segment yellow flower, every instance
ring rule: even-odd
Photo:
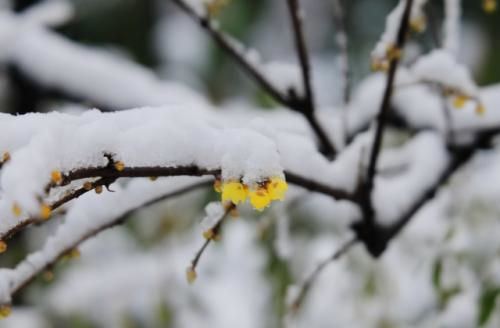
[[[278,177],[274,177],[269,180],[269,181],[266,186],[271,200],[283,200],[285,196],[285,194],[288,188],[286,181]]]
[[[241,203],[245,201],[248,195],[248,189],[245,185],[238,181],[232,181],[224,182],[221,187],[222,191],[222,202],[230,200],[232,203],[236,204]]]
[[[496,0],[483,0],[483,10],[487,13],[493,13],[496,9],[497,5]]]
[[[270,194],[266,188],[260,186],[256,189],[251,190],[249,194],[250,200],[250,202],[255,209],[261,211],[266,207],[269,205],[272,200]]]
[[[464,107],[466,102],[468,101],[468,97],[462,94],[460,94],[456,96],[453,102],[453,105],[454,107],[459,109]]]

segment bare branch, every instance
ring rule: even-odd
[[[89,183],[87,186],[79,188],[68,193],[61,198],[50,205],[50,208],[52,211],[90,191],[95,189],[100,186],[106,186],[115,181],[115,179],[106,177]],[[0,236],[0,240],[4,241],[9,239],[17,233],[27,227],[33,224],[42,223],[46,220],[40,218],[32,217],[22,221],[17,225],[6,232]]]
[[[183,0],[171,0],[192,18],[200,24],[217,43],[226,52],[251,76],[273,97],[281,104],[291,109],[302,113],[310,125],[313,131],[317,136],[321,146],[321,152],[329,157],[333,157],[335,150],[328,137],[313,114],[312,95],[312,90],[310,84],[309,73],[307,68],[307,79],[304,79],[304,83],[307,83],[306,90],[310,90],[305,94],[309,94],[306,102],[293,93],[286,95],[276,88],[260,70],[241,53],[241,51],[230,38],[221,31],[216,28],[209,17],[203,17],[199,15]],[[308,62],[307,57],[304,58]]]
[[[342,74],[344,79],[343,90],[343,99],[344,105],[348,104],[350,100],[350,85],[351,81],[350,75],[351,75],[349,63],[348,46],[348,40],[346,30],[346,20],[344,8],[342,0],[333,0],[334,14],[333,16],[336,29],[336,34],[335,39],[337,46],[339,50],[339,58],[340,58]]]
[[[318,264],[318,265],[310,275],[305,279],[295,300],[293,301],[292,306],[293,311],[297,311],[303,303],[311,287],[314,283],[321,272],[331,263],[335,261],[350,250],[358,241],[355,236],[340,247],[340,248],[336,250],[327,258]]]
[[[218,238],[222,225],[224,221],[227,217],[230,212],[236,208],[236,204],[230,203],[226,208],[223,214],[211,228],[211,236],[208,238],[206,238],[203,244],[197,252],[191,262],[189,269],[194,273],[201,257],[212,240]]]
[[[301,9],[297,0],[287,0],[289,10],[293,28],[295,44],[297,53],[298,54],[305,94],[303,97],[298,97],[293,102],[297,104],[292,107],[298,107],[299,109],[305,116],[318,138],[322,147],[321,152],[328,156],[333,157],[336,151],[333,145],[314,115],[315,108],[314,95],[312,87],[311,69],[310,64],[309,54],[305,40]]]
[[[378,238],[376,228],[375,215],[371,197],[373,189],[376,172],[377,161],[381,150],[382,145],[383,133],[386,125],[391,103],[391,99],[397,70],[400,58],[396,55],[389,58],[390,62],[388,77],[379,113],[377,117],[377,125],[370,156],[366,178],[359,191],[359,204],[363,213],[363,225],[359,225],[355,230],[358,234],[359,239],[365,243],[372,254],[379,253],[374,249],[370,249],[372,244],[378,244]],[[413,0],[407,0],[399,28],[395,46],[396,52],[401,53],[404,46],[409,26],[409,21]]]
[[[202,28],[206,30],[210,36],[214,39],[221,48],[225,51],[251,76],[268,92],[279,102],[289,108],[290,102],[284,94],[272,85],[256,66],[244,57],[239,48],[236,47],[233,41],[221,31],[216,28],[212,23],[209,17],[204,17],[200,16],[183,0],[171,0],[180,8],[192,18],[198,22]]]

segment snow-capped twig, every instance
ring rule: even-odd
[[[403,50],[409,28],[409,21],[413,4],[413,0],[407,0],[405,8],[402,16],[397,35],[397,39],[395,43],[395,50],[398,54],[391,57],[390,59],[388,77],[380,109],[377,118],[377,124],[369,161],[368,168],[365,180],[360,191],[360,204],[363,214],[363,219],[364,225],[361,229],[367,229],[361,234],[376,239],[374,228],[375,228],[375,215],[372,200],[372,192],[374,188],[374,181],[376,173],[377,162],[382,146],[383,133],[385,129],[390,108],[392,94],[397,70],[401,54]],[[361,241],[365,243],[370,250],[369,242],[358,235]]]
[[[108,229],[121,224],[135,212],[143,208],[171,198],[179,196],[203,187],[209,186],[212,182],[202,181],[178,189],[156,197],[126,211],[117,217],[110,220],[104,220],[99,224],[79,234],[75,234],[75,239],[69,242],[65,242],[66,246],[59,249],[54,250],[50,252],[50,258],[43,261],[30,262],[30,255],[23,261],[17,265],[14,271],[24,266],[31,268],[28,274],[24,272],[21,278],[16,280],[10,284],[9,291],[11,296],[17,293],[32,281],[36,276],[52,266],[65,255],[85,241]],[[6,277],[2,277],[4,280]]]
[[[65,204],[83,195],[84,194],[101,186],[107,186],[114,182],[114,178],[105,177],[89,183],[83,187],[77,189],[67,193],[59,199],[49,205],[50,210],[53,211]],[[33,224],[41,223],[47,220],[35,217],[29,217],[29,218],[22,220],[16,225],[7,231],[0,235],[0,240],[4,241],[9,239],[13,236],[20,231]]]
[[[321,272],[331,263],[337,260],[351,249],[358,241],[356,237],[349,240],[343,244],[340,248],[335,250],[329,257],[320,262],[312,272],[307,277],[301,285],[297,297],[293,301],[291,305],[293,311],[297,311],[303,303],[310,289],[318,277]]]
[[[190,265],[187,270],[187,278],[189,283],[193,283],[196,278],[196,269],[199,262],[201,258],[211,241],[216,240],[220,237],[220,232],[223,223],[227,217],[236,207],[233,203],[229,203],[226,207],[223,213],[209,230],[210,234],[206,236],[203,245],[200,247],[191,261]]]

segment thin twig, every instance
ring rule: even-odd
[[[344,79],[343,90],[343,102],[346,106],[350,101],[350,75],[351,75],[349,62],[348,49],[348,43],[346,23],[346,18],[343,4],[343,0],[333,0],[333,5],[334,9],[333,16],[336,29],[335,41],[339,50],[339,58],[340,58],[342,74]]]
[[[348,241],[344,244],[338,249],[333,252],[329,257],[319,263],[315,269],[311,273],[304,281],[296,298],[292,304],[292,308],[295,312],[300,308],[311,287],[314,283],[321,272],[331,263],[335,261],[350,250],[351,246],[352,247],[359,241],[354,237]]]
[[[198,264],[201,257],[212,240],[217,237],[220,232],[220,230],[224,221],[231,211],[235,209],[237,207],[232,203],[230,203],[230,205],[226,207],[225,211],[223,214],[211,228],[213,234],[213,238],[206,238],[203,244],[200,248],[195,254],[194,258],[192,259],[190,268],[193,270],[196,270]]]
[[[249,74],[268,92],[280,103],[288,107],[290,103],[286,96],[273,85],[258,68],[241,53],[241,49],[227,36],[223,32],[216,28],[209,17],[203,17],[197,14],[190,5],[189,5],[183,0],[171,0],[181,9],[193,19],[197,21],[203,29],[205,29],[221,48],[229,54],[232,58],[236,60],[241,67]]]
[[[73,200],[90,191],[95,189],[100,186],[106,186],[113,182],[115,179],[106,178],[102,178],[90,183],[88,186],[79,188],[68,193],[53,203],[49,206],[52,211]],[[20,222],[15,226],[4,233],[0,235],[0,240],[5,241],[11,238],[20,231],[33,224],[42,223],[47,220],[35,217],[32,217],[27,219]]]
[[[315,132],[322,147],[321,151],[327,156],[333,157],[336,151],[329,138],[315,117],[315,105],[314,94],[312,86],[312,81],[309,54],[305,40],[302,18],[303,13],[297,0],[287,0],[292,26],[296,50],[299,60],[302,76],[302,80],[305,94],[300,96],[294,100],[295,106],[300,107],[302,112]]]
[[[363,213],[363,219],[366,223],[368,229],[372,229],[374,225],[374,211],[371,196],[373,189],[377,163],[382,144],[383,134],[387,121],[388,113],[390,109],[391,101],[396,74],[399,62],[399,56],[393,56],[390,60],[390,64],[388,76],[383,98],[377,119],[377,125],[372,145],[366,178],[360,191],[360,203]],[[402,17],[398,32],[395,46],[398,51],[402,52],[409,27],[409,21],[413,0],[407,0],[405,8]]]
[[[203,181],[179,189],[160,196],[145,203],[135,208],[129,210],[119,217],[112,221],[97,227],[88,232],[76,241],[72,242],[69,246],[58,252],[54,259],[42,267],[39,268],[26,277],[21,281],[11,286],[10,294],[13,295],[18,292],[26,286],[39,274],[52,266],[67,253],[78,246],[85,241],[95,236],[101,232],[123,223],[127,219],[131,217],[136,212],[146,207],[171,198],[176,197],[203,187],[209,186],[212,182]]]

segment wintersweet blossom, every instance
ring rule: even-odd
[[[225,182],[216,182],[214,188],[222,193],[222,202],[230,201],[234,204],[244,203],[248,198],[250,203],[256,210],[261,211],[270,204],[273,200],[283,200],[288,186],[285,180],[279,177],[273,177],[263,182],[250,187],[237,180],[233,180]]]

